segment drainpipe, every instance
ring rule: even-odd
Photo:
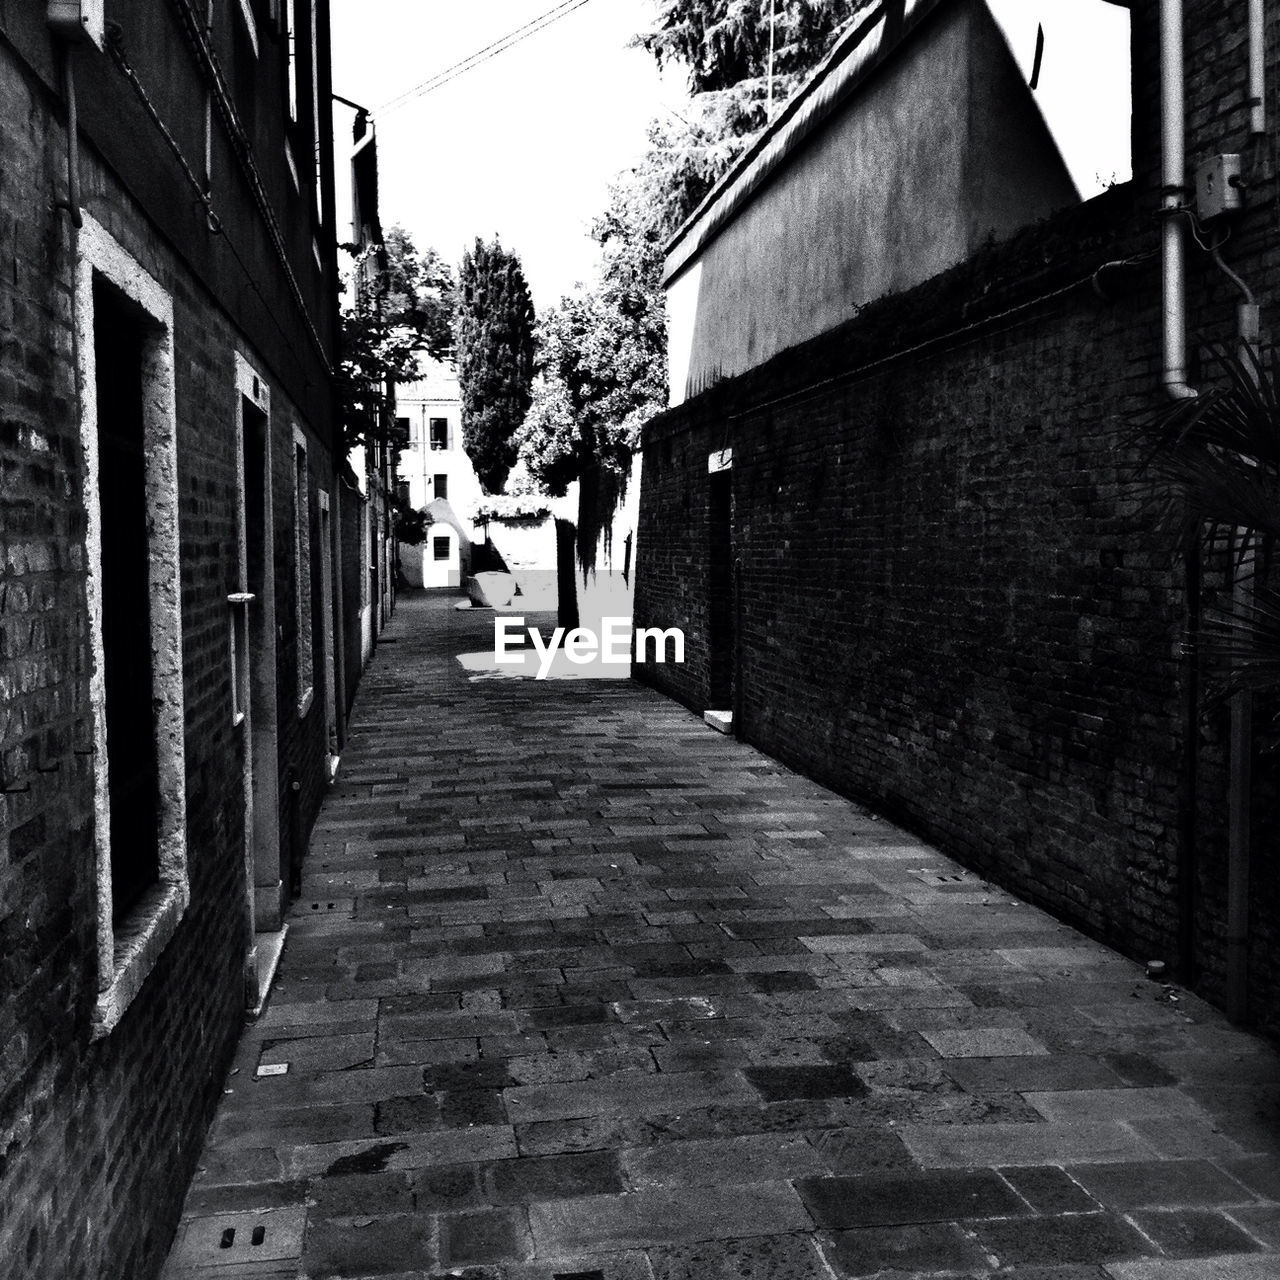
[[[1265,98],[1265,45],[1264,0],[1249,0],[1248,18],[1249,28],[1249,82],[1250,134],[1257,136],[1265,133],[1267,117]]]
[[[1183,210],[1186,187],[1183,21],[1183,0],[1160,0],[1161,57],[1162,149],[1161,195],[1162,199],[1163,336],[1163,385],[1173,399],[1189,399],[1197,394],[1186,382],[1186,317]]]

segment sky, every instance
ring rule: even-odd
[[[609,182],[643,153],[647,122],[669,110],[680,110],[686,93],[679,67],[661,77],[652,56],[628,42],[653,21],[655,0],[587,0],[556,21],[438,88],[381,111],[385,104],[559,6],[556,0],[332,0],[334,91],[374,110],[378,137],[383,224],[404,226],[420,249],[431,246],[455,266],[476,237],[498,237],[520,256],[537,309],[549,308],[578,281],[590,282],[598,255],[588,233],[592,221],[607,205]],[[1046,31],[1038,99],[1084,197],[1128,176],[1128,11],[1100,0],[988,0],[1024,72],[1030,76],[1039,25]],[[348,209],[342,142],[350,137],[351,110],[336,106],[340,210]]]
[[[446,84],[384,113],[378,107],[554,8],[556,0],[332,0],[334,91],[374,110],[378,137],[383,225],[403,225],[420,249],[431,245],[455,266],[476,237],[494,237],[519,255],[537,308],[550,307],[579,280],[589,281],[598,255],[588,228],[607,203],[609,182],[643,154],[648,121],[685,96],[680,75],[660,76],[652,55],[627,43],[653,20],[653,0],[593,0]],[[339,148],[350,135],[351,112],[339,105],[334,112]],[[340,185],[339,212],[350,207]]]

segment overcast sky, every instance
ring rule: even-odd
[[[587,230],[605,205],[609,181],[643,152],[647,121],[682,102],[685,87],[678,69],[661,79],[651,56],[627,42],[653,19],[654,0],[588,0],[552,24],[435,89],[380,112],[384,104],[557,7],[556,0],[332,0],[335,91],[374,110],[378,124],[383,223],[404,225],[420,248],[433,246],[455,266],[476,236],[494,236],[520,255],[538,309],[544,309],[592,273],[596,255]],[[1099,0],[989,0],[1025,73],[1030,74],[1038,24],[1047,33],[1038,98],[1084,196],[1128,175],[1128,11]],[[336,108],[340,212],[346,209],[344,149],[352,113]]]
[[[376,111],[383,223],[404,225],[420,248],[431,245],[455,265],[477,235],[489,239],[495,234],[521,257],[538,308],[550,306],[578,280],[590,279],[596,254],[587,229],[606,203],[610,179],[643,153],[646,123],[684,95],[678,76],[665,88],[651,56],[627,42],[652,19],[652,0],[593,0],[437,89],[382,113],[381,105],[551,10],[558,0],[332,0],[335,91]],[[349,137],[351,113],[337,108],[338,147]]]

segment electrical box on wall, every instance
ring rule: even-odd
[[[1242,208],[1242,191],[1239,181],[1241,173],[1241,157],[1237,154],[1221,154],[1211,158],[1200,165],[1196,172],[1196,210],[1202,220],[1208,220]]]
[[[48,21],[51,28],[65,39],[76,41],[90,40],[101,49],[104,45],[104,0],[48,0]]]

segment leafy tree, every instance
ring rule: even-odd
[[[489,245],[477,238],[474,250],[465,254],[460,272],[456,335],[457,368],[462,406],[463,443],[486,493],[500,493],[517,456],[515,437],[530,407],[534,349],[534,309],[518,257],[502,248],[497,238]]]
[[[681,113],[650,124],[645,156],[611,187],[609,204],[592,229],[603,254],[598,285],[564,300],[541,318],[539,329],[539,378],[533,406],[520,437],[521,454],[534,477],[558,494],[572,480],[595,468],[622,477],[644,422],[666,406],[666,328],[662,279],[665,243],[767,122],[770,0],[660,0],[656,25],[636,38],[663,65],[675,62],[688,68],[691,100]],[[779,104],[820,62],[852,19],[873,7],[872,0],[775,0],[774,101]]]
[[[346,448],[376,441],[392,442],[394,384],[418,379],[420,354],[446,360],[451,355],[455,287],[451,270],[432,248],[419,253],[407,232],[396,226],[387,232],[382,243],[355,254],[356,286],[350,303],[341,313],[342,352],[338,375]]]

